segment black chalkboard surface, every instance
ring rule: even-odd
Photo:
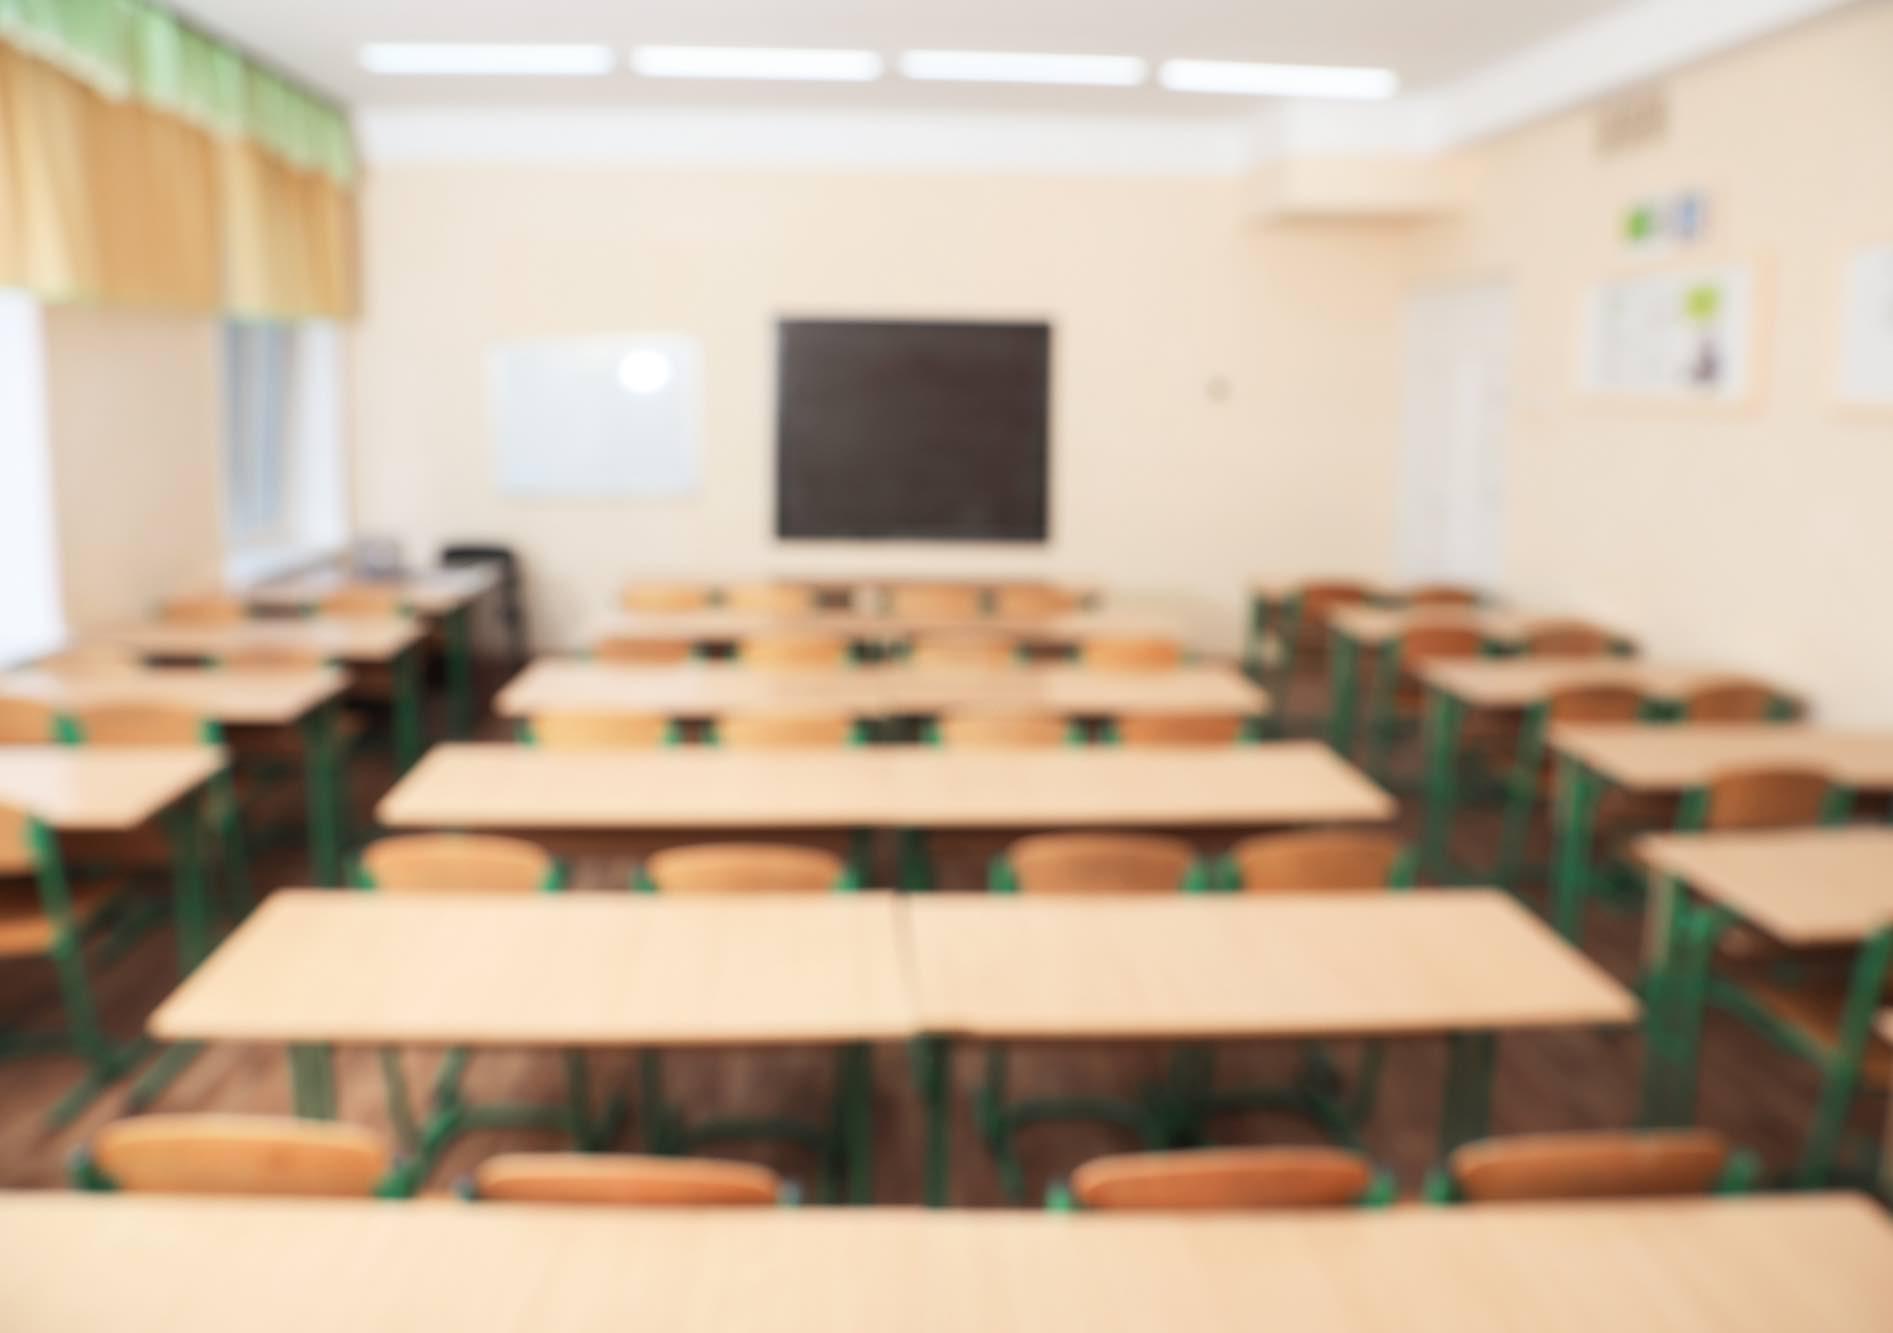
[[[1044,324],[876,322],[793,319],[779,321],[778,342],[777,536],[792,539],[881,539],[1043,542],[1047,537],[1050,327]]]

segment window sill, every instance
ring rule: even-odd
[[[346,545],[294,545],[262,546],[230,552],[224,560],[224,576],[231,589],[243,590],[291,575],[310,571],[341,559],[346,553]]]

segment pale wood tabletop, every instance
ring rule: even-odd
[[[1759,723],[1658,726],[1635,724],[1573,723],[1552,726],[1548,741],[1554,750],[1577,759],[1612,783],[1635,790],[1673,791],[1703,784],[1717,773],[1731,768],[1776,765],[1809,766],[1827,771],[1837,782],[1872,791],[1893,788],[1893,731]]]
[[[1017,1040],[1393,1035],[1631,1023],[1638,1013],[1634,997],[1505,894],[1494,891],[1431,892],[1090,899],[943,895],[910,900],[908,914],[921,1019],[928,1031]]]
[[[1504,643],[1520,641],[1529,626],[1553,618],[1508,610],[1427,606],[1411,608],[1356,604],[1333,607],[1326,615],[1329,626],[1362,646],[1371,647],[1390,642],[1410,627],[1434,625],[1470,626],[1479,630],[1489,641]]]
[[[493,1203],[229,1199],[45,1192],[0,1195],[0,1304],[17,1327],[83,1333],[157,1326],[207,1333],[452,1330],[603,1333],[631,1328],[802,1333],[906,1329],[942,1333],[1065,1333],[1158,1329],[1205,1332],[1271,1326],[1307,1333],[1571,1333],[1660,1328],[1667,1333],[1880,1333],[1893,1324],[1893,1223],[1862,1196],[1817,1195],[1223,1215],[1055,1215],[1031,1210],[787,1209],[644,1210]]]
[[[543,1046],[697,1046],[839,1042],[907,1038],[918,1030],[903,964],[896,903],[892,894],[657,897],[625,893],[386,895],[345,891],[293,890],[272,894],[149,1019],[153,1035],[174,1040]]]
[[[887,640],[915,634],[977,632],[1013,635],[1038,643],[1071,644],[1094,635],[1149,635],[1181,641],[1186,637],[1177,618],[1150,611],[1108,608],[1049,616],[1002,616],[987,613],[976,617],[921,616],[848,610],[822,611],[790,616],[722,610],[671,613],[615,611],[594,625],[593,639],[616,637],[731,643],[753,635],[786,632],[827,632],[865,640]]]
[[[422,570],[391,579],[354,578],[341,571],[330,570],[274,581],[248,589],[243,595],[246,604],[260,609],[291,610],[313,606],[332,593],[357,584],[398,589],[406,602],[417,612],[434,617],[455,611],[492,591],[499,584],[499,567],[489,562]]]
[[[799,671],[759,670],[731,662],[649,667],[541,657],[499,691],[494,710],[502,716],[523,717],[554,710],[653,713],[676,717],[710,717],[746,709],[810,707],[884,716],[933,714],[958,708],[1014,708],[1085,717],[1134,713],[1224,712],[1258,716],[1269,709],[1268,693],[1228,665],[1201,665],[1148,673],[1099,671],[1065,664],[959,669],[910,664]]]
[[[1634,658],[1608,656],[1587,659],[1531,658],[1442,659],[1420,664],[1416,673],[1425,684],[1454,696],[1473,708],[1493,710],[1522,710],[1546,699],[1555,691],[1576,686],[1615,685],[1631,687],[1654,699],[1677,700],[1696,687],[1736,677],[1739,673],[1697,665],[1654,663]]]
[[[648,751],[561,751],[506,744],[437,745],[381,800],[376,816],[387,826],[599,830],[822,827],[1023,828],[1062,826],[1263,827],[1309,823],[1385,821],[1396,813],[1393,798],[1319,742],[1283,742],[1212,749],[1078,748],[1028,752],[956,751],[915,746],[766,752],[685,747]]]
[[[421,640],[425,628],[409,618],[366,619],[319,617],[260,619],[201,625],[151,622],[121,627],[93,636],[102,641],[117,643],[148,656],[217,658],[254,651],[294,651],[357,664],[387,663]]]
[[[0,697],[31,699],[62,711],[125,703],[166,705],[232,725],[285,726],[346,690],[346,675],[330,668],[304,671],[255,671],[178,667],[168,667],[92,676],[77,676],[30,670],[0,676]]]
[[[1779,941],[1798,947],[1853,944],[1893,921],[1893,828],[1865,826],[1745,832],[1666,833],[1644,836],[1634,843],[1638,858],[1651,870],[1681,879],[1699,895],[1723,903]]]
[[[74,832],[124,830],[140,826],[214,776],[224,765],[226,756],[220,747],[134,748],[66,746],[4,746],[0,748],[0,802],[25,810],[55,829]]]

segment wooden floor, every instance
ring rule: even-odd
[[[1499,1132],[1624,1126],[1636,1109],[1640,1042],[1629,1034],[1578,1031],[1501,1040],[1494,1125]],[[1702,1120],[1762,1154],[1771,1169],[1791,1165],[1812,1110],[1816,1084],[1808,1069],[1724,1018],[1711,1016],[1702,1083]],[[123,1112],[123,1086],[96,1102],[79,1122],[58,1134],[46,1129],[44,1113],[78,1076],[74,1061],[44,1057],[0,1063],[0,1188],[61,1186],[68,1155],[93,1129]],[[833,1065],[821,1052],[724,1052],[668,1058],[669,1089],[690,1113],[816,1112],[826,1104]],[[1434,1154],[1444,1062],[1440,1041],[1391,1042],[1378,1106],[1366,1143],[1409,1190],[1417,1187]],[[157,1109],[286,1113],[290,1107],[286,1060],[279,1049],[218,1047],[205,1052],[170,1088]],[[920,1196],[921,1120],[904,1048],[887,1047],[876,1053],[877,1194],[881,1202],[917,1202]],[[1015,1094],[1131,1092],[1161,1068],[1162,1050],[1112,1045],[1019,1053],[1012,1062]],[[161,930],[96,979],[107,1022],[129,1036],[176,980],[169,932]],[[1120,1133],[1099,1126],[1045,1125],[1022,1133],[1021,1150],[1033,1194],[1089,1156],[1133,1147]],[[551,1056],[504,1053],[480,1054],[468,1075],[468,1091],[475,1098],[555,1102],[562,1091],[559,1063]],[[966,1112],[979,1052],[957,1052],[953,1187],[957,1204],[1001,1203],[997,1182]],[[0,968],[0,1009],[11,1027],[57,1024],[57,995],[46,967],[15,962]],[[351,1120],[387,1131],[381,1080],[372,1053],[348,1051],[339,1061],[341,1112]],[[558,1145],[550,1135],[496,1133],[471,1136],[454,1144],[426,1186],[443,1191],[482,1157],[502,1148]],[[1640,919],[1600,912],[1589,935],[1591,954],[1626,982],[1634,975]],[[1314,1141],[1310,1127],[1288,1116],[1256,1114],[1216,1121],[1217,1140],[1239,1144]],[[993,844],[946,840],[939,846],[943,883],[950,888],[978,888]],[[1285,1077],[1297,1055],[1284,1047],[1228,1047],[1218,1065],[1232,1077]],[[620,858],[588,858],[577,866],[576,888],[617,889],[626,884],[635,849]],[[257,854],[258,888],[305,882],[308,873],[299,849]],[[1481,812],[1465,818],[1456,851],[1469,864],[1490,863],[1496,822]],[[753,1157],[810,1182],[812,1163],[793,1149],[731,1147],[727,1155]],[[358,760],[357,805],[364,812],[389,779],[383,750]],[[631,1056],[600,1055],[593,1065],[601,1081],[630,1080]],[[424,1089],[437,1057],[419,1051],[408,1055],[410,1081]],[[1868,1097],[1856,1112],[1862,1134],[1875,1133],[1883,1108]],[[1417,827],[1409,800],[1402,827]],[[1296,703],[1319,706],[1318,692]]]

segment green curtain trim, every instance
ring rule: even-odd
[[[347,112],[247,59],[241,52],[189,26],[169,11],[139,0],[0,0],[0,40],[54,65],[101,95],[113,99],[133,98],[228,137],[248,139],[299,168],[321,172],[347,185],[358,169]]]

